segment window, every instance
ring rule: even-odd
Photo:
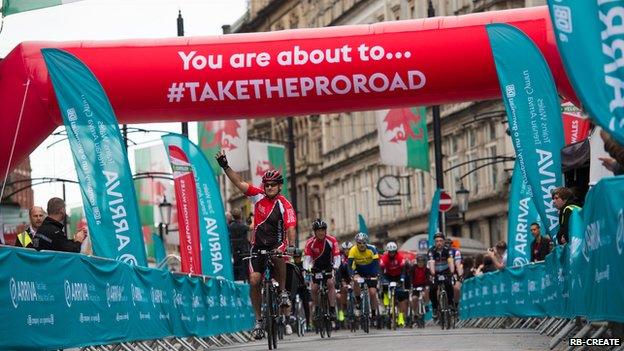
[[[469,162],[468,165],[468,172],[471,172],[468,177],[469,181],[469,187],[470,191],[476,195],[479,189],[479,179],[478,175],[479,171],[475,170],[478,166],[478,162]],[[467,154],[467,161],[473,161],[478,158],[476,152],[471,152]]]
[[[498,175],[499,165],[503,164],[505,163],[496,163],[487,167],[488,180],[493,189],[495,189],[498,181]],[[496,143],[492,145],[486,146],[487,156],[492,158],[497,156]],[[494,159],[487,161],[490,162],[495,161]]]
[[[367,221],[369,220],[370,216],[370,209],[369,205],[370,197],[370,189],[367,187],[362,190],[362,202],[361,200],[362,208],[362,214]]]
[[[459,172],[459,167],[451,170],[450,169],[457,165],[459,162],[459,158],[456,156],[452,156],[448,158],[449,162],[448,166],[449,172],[450,173],[447,180],[446,188],[451,194],[455,194],[457,184],[459,180],[460,175]]]
[[[482,237],[481,228],[478,222],[476,221],[474,221],[469,223],[470,231],[470,238],[480,241],[482,241]]]
[[[417,187],[418,191],[417,196],[417,205],[419,209],[424,209],[425,207],[426,200],[425,183],[425,174],[423,171],[419,171],[417,175],[416,174],[418,186]]]
[[[349,222],[349,228],[352,229],[357,227],[356,225],[356,221],[358,213],[357,198],[355,193],[351,193],[351,199],[350,199],[352,206],[352,211],[350,215]]]
[[[488,127],[489,141],[493,141],[496,140],[497,136],[497,124],[494,122],[488,124]]]
[[[476,130],[472,128],[468,129],[468,143],[467,147],[469,148],[473,148],[477,145],[477,141]]]

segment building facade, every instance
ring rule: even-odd
[[[402,242],[417,234],[426,232],[431,200],[435,186],[432,115],[429,107],[427,115],[430,149],[431,171],[427,172],[407,168],[381,165],[380,161],[375,111],[296,116],[294,121],[297,204],[300,239],[306,238],[311,231],[310,224],[317,217],[324,218],[330,225],[330,232],[342,239],[351,239],[358,230],[357,214],[362,214],[366,220],[372,241],[379,244],[392,240]],[[445,230],[447,234],[475,239],[490,247],[500,240],[507,240],[507,201],[513,162],[493,162],[494,157],[515,156],[507,130],[506,117],[502,101],[476,101],[441,106],[443,167],[445,190],[453,196],[462,184],[469,192],[469,208],[463,217],[454,208],[447,214]],[[259,32],[303,28],[374,23],[382,21],[428,17],[428,0],[251,0],[246,14],[227,29],[232,32]],[[432,0],[436,16],[448,16],[495,10],[544,5],[545,0]],[[250,139],[285,141],[287,136],[287,120],[283,118],[249,120],[248,135]],[[380,195],[376,185],[383,175],[394,175],[400,177],[402,190],[401,205],[379,206]],[[250,204],[227,184],[226,196],[230,207],[241,207],[250,212]]]

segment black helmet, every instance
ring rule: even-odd
[[[327,223],[322,220],[323,219],[317,218],[312,224],[312,229],[314,230],[327,229]]]
[[[434,240],[438,238],[446,239],[445,238],[445,237],[443,233],[439,232],[437,232],[434,236]]]
[[[283,178],[281,174],[278,170],[267,170],[262,177],[262,184],[274,182],[279,184],[283,184]]]

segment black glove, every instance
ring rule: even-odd
[[[219,165],[222,169],[225,169],[229,167],[227,159],[225,154],[219,155],[221,156],[216,157],[216,159]]]

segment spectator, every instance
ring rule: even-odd
[[[229,226],[233,221],[234,220],[232,215],[230,211],[226,211],[225,215],[227,224]]]
[[[485,257],[490,257],[492,261],[493,266],[496,270],[500,270],[504,269],[506,265],[507,255],[507,245],[505,241],[499,241],[494,248],[489,248],[485,255],[484,260],[485,264]]]
[[[476,276],[480,276],[484,274],[484,273],[493,272],[497,271],[497,268],[495,267],[493,255],[489,253],[486,253],[483,257],[483,262],[480,266],[479,265],[475,271],[474,275]],[[491,247],[489,250],[493,250]]]
[[[74,235],[74,240],[67,239],[64,226],[64,222],[67,216],[65,203],[62,199],[54,197],[49,200],[47,206],[48,215],[43,221],[33,239],[33,247],[37,250],[47,250],[71,252],[80,252],[81,248],[81,244],[84,240],[86,236],[86,228],[83,228]]]
[[[540,227],[538,223],[531,223],[531,232],[534,238],[534,239],[531,245],[531,262],[542,261],[545,259],[546,255],[550,254],[550,249],[551,245],[550,238],[541,236],[541,232]]]
[[[604,157],[599,158],[602,162],[603,166],[616,175],[624,174],[624,147],[616,142],[606,131],[602,130],[600,134],[604,142],[604,150],[612,157],[608,158]]]
[[[556,237],[557,239],[557,243],[561,245],[566,244],[569,240],[568,228],[569,224],[569,219],[573,209],[576,208],[580,208],[574,198],[572,191],[565,187],[559,187],[552,191],[552,198],[555,206],[559,211],[559,229]]]
[[[33,248],[33,239],[35,234],[42,224],[46,215],[42,207],[34,206],[29,209],[30,226],[16,236],[15,246],[29,248]]]
[[[476,260],[472,257],[466,257],[464,260],[463,264],[464,268],[464,280],[469,279],[473,277],[476,269],[474,265]]]
[[[233,209],[231,212],[232,220],[229,224],[228,228],[230,235],[230,239],[234,273],[234,280],[247,280],[247,270],[243,257],[248,254],[250,249],[248,237],[249,230],[249,226],[242,223],[242,214],[240,209]]]

